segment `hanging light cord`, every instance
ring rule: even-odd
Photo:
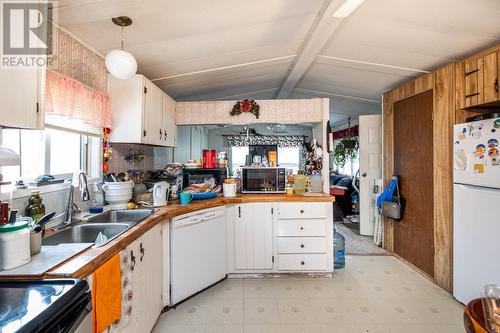
[[[121,49],[123,52],[124,46],[124,26],[122,23],[121,28],[122,28],[121,35]]]

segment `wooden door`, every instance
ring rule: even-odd
[[[400,190],[402,195],[406,200],[406,207],[404,219],[394,224],[394,252],[433,277],[434,273],[434,230],[433,207],[433,122],[432,118],[433,106],[433,92],[429,91],[394,103],[394,173],[400,176]]]

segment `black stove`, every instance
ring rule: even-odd
[[[52,332],[65,333],[73,332],[80,323],[91,310],[90,291],[86,281],[66,279],[62,280],[47,280],[0,282],[0,333],[23,332]]]

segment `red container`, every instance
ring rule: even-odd
[[[216,150],[203,150],[203,168],[216,168]]]

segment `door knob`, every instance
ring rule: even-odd
[[[360,175],[362,175],[362,177],[366,177],[367,175],[368,174],[364,172]]]

